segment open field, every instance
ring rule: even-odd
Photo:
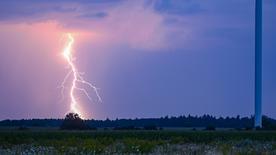
[[[276,154],[276,132],[272,131],[186,131],[177,130],[150,131],[82,131],[78,131],[40,130],[29,130],[25,131],[9,130],[2,130],[0,132],[0,154],[81,154],[196,154],[261,154]]]

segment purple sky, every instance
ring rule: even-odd
[[[167,115],[196,115],[209,114],[217,116],[248,116],[253,115],[254,109],[254,0],[211,0],[207,1],[197,0],[106,0],[59,0],[55,1],[45,0],[0,0],[0,119],[43,118],[61,118],[69,109],[69,103],[68,88],[65,92],[66,99],[60,102],[61,95],[59,86],[68,70],[67,64],[61,56],[64,45],[64,34],[69,32],[75,35],[74,53],[79,71],[85,72],[84,77],[98,87],[103,103],[89,102],[84,95],[78,93],[79,100],[88,117],[97,119],[114,118],[159,117]],[[276,17],[276,0],[263,0],[263,113],[276,119],[276,51]],[[95,94],[91,91],[91,96],[95,99]]]

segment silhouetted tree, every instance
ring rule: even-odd
[[[276,125],[274,122],[273,124],[273,119],[270,118],[266,116],[263,116],[262,118],[262,122],[263,128],[261,129],[266,130],[276,130]]]
[[[89,129],[89,125],[88,127],[84,122],[79,116],[77,113],[70,113],[68,114],[67,114],[60,128],[63,130],[82,130]]]

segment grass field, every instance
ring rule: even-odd
[[[9,130],[0,130],[0,154],[81,154],[276,154],[276,132],[268,131],[189,131],[185,130],[141,131],[88,131],[70,131],[48,130],[29,130],[25,131]]]

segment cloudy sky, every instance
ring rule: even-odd
[[[55,1],[45,0],[0,0],[0,119],[43,118],[61,118],[70,109],[69,90],[70,81],[65,90],[65,99],[61,101],[61,92],[60,85],[69,68],[61,54],[64,48],[66,39],[65,34],[72,33],[75,39],[74,48],[75,63],[79,70],[84,73],[84,78],[98,87],[103,101],[97,102],[94,91],[88,90],[94,100],[90,101],[82,94],[76,91],[78,97],[79,105],[86,117],[100,119],[113,118],[158,117],[169,115],[198,115],[209,114],[217,116],[253,116],[254,107],[254,0],[211,0],[207,1],[197,0],[80,0],[59,0]],[[263,113],[276,119],[276,51],[276,17],[276,0],[263,0]]]

